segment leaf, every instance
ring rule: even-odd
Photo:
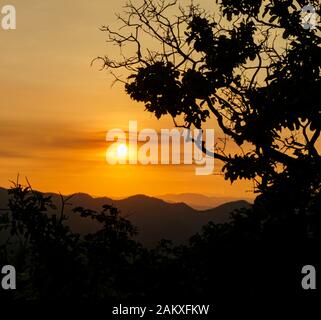
[[[283,39],[287,39],[289,36],[290,35],[289,30],[286,29],[283,33],[282,37]]]
[[[268,12],[270,8],[269,5],[267,5],[264,10],[262,17],[264,18],[265,16]]]
[[[269,23],[272,23],[279,17],[275,15],[273,16],[269,19]]]

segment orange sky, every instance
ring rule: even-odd
[[[112,54],[114,49],[106,46],[104,33],[97,29],[102,25],[113,25],[115,12],[121,12],[124,2],[120,0],[39,0],[17,1],[11,0],[17,11],[17,30],[9,31],[0,30],[0,142],[0,186],[9,187],[9,180],[15,179],[18,172],[23,176],[27,176],[34,187],[40,190],[67,193],[82,191],[93,195],[124,196],[140,193],[151,195],[190,192],[245,198],[250,198],[252,194],[245,191],[253,189],[251,183],[237,183],[232,186],[220,175],[206,176],[196,176],[193,166],[133,166],[109,166],[104,159],[107,145],[105,141],[106,130],[119,127],[127,130],[129,120],[138,120],[139,129],[148,128],[172,128],[172,123],[169,119],[157,120],[150,114],[145,112],[143,106],[132,101],[125,95],[122,85],[116,85],[111,89],[112,78],[105,72],[98,71],[98,67],[90,67],[90,63],[93,58],[104,53]],[[212,1],[203,0],[198,2],[210,10]],[[8,3],[0,0],[0,7]]]

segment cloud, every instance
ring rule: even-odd
[[[30,157],[30,156],[24,153],[14,152],[16,151],[4,150],[0,150],[0,158],[26,158]]]
[[[44,139],[44,147],[52,149],[86,149],[90,150],[95,149],[104,148],[106,144],[105,139],[105,132],[95,131],[97,132],[75,131],[70,131],[66,130],[68,131],[63,131],[56,134],[48,134]]]

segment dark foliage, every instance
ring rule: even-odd
[[[1,214],[1,232],[8,232],[8,242],[0,247],[1,262],[17,265],[19,290],[15,293],[0,292],[7,299],[47,299],[68,297],[95,301],[109,299],[120,300],[139,299],[144,302],[171,299],[201,298],[203,302],[215,297],[219,300],[253,296],[264,290],[268,297],[294,294],[301,291],[299,275],[303,263],[320,266],[317,244],[320,240],[321,174],[321,160],[319,149],[321,127],[320,88],[321,49],[320,26],[313,30],[305,30],[300,24],[300,10],[308,1],[280,0],[219,0],[221,16],[213,18],[194,4],[187,11],[180,8],[174,22],[165,14],[176,6],[176,2],[143,0],[140,5],[127,4],[128,15],[118,17],[123,24],[121,34],[105,26],[110,41],[124,50],[127,45],[135,46],[134,55],[126,56],[122,50],[122,61],[102,57],[105,66],[114,69],[127,69],[130,73],[125,82],[125,90],[133,99],[144,103],[148,112],[154,113],[157,118],[166,115],[173,117],[175,125],[178,116],[184,119],[183,128],[201,128],[205,123],[214,119],[222,134],[237,146],[241,152],[231,152],[217,145],[216,158],[223,161],[224,176],[232,182],[241,178],[255,180],[258,196],[252,209],[237,211],[229,224],[209,224],[185,246],[175,246],[169,241],[163,240],[154,250],[147,250],[133,240],[136,229],[112,207],[106,206],[99,212],[78,208],[73,212],[87,219],[94,219],[101,224],[101,230],[82,238],[66,227],[64,214],[48,215],[47,210],[51,204],[50,199],[19,185],[12,189],[8,212]],[[159,50],[151,51],[141,43],[141,36],[149,36],[160,44]],[[320,14],[320,1],[309,1],[313,4]]]
[[[299,274],[302,257],[311,259],[311,253],[316,256],[316,244],[319,239],[319,222],[314,223],[315,229],[305,232],[308,225],[305,215],[298,214],[290,219],[286,214],[276,219],[261,208],[258,200],[252,209],[244,209],[234,212],[230,223],[222,224],[209,223],[202,231],[191,238],[188,245],[175,246],[170,240],[162,240],[155,249],[146,249],[132,239],[137,231],[113,206],[104,206],[100,212],[79,208],[74,208],[74,214],[78,214],[85,219],[93,219],[101,223],[101,229],[94,233],[81,237],[73,232],[65,223],[68,218],[61,212],[56,214],[48,213],[48,209],[52,206],[50,198],[17,184],[10,192],[9,208],[0,217],[0,228],[2,235],[6,234],[6,242],[0,246],[0,264],[11,264],[16,267],[18,276],[17,281],[18,291],[0,291],[1,299],[20,301],[61,299],[84,300],[93,302],[108,301],[138,301],[142,302],[181,301],[192,298],[207,301],[228,296],[231,300],[235,295],[256,290],[261,290],[260,286],[264,286],[264,290],[272,289],[272,284],[296,293],[296,280],[287,278],[286,274],[293,276],[292,272]]]
[[[311,206],[317,206],[321,188],[321,160],[320,151],[321,113],[320,96],[321,49],[320,24],[308,30],[302,27],[302,8],[306,5],[314,5],[317,14],[321,13],[320,1],[268,0],[216,0],[215,17],[193,4],[184,10],[176,1],[162,1],[143,0],[137,3],[128,2],[124,13],[119,16],[120,30],[112,30],[109,26],[101,29],[107,33],[108,41],[119,46],[121,51],[121,58],[100,57],[106,68],[110,70],[116,78],[125,84],[125,89],[132,99],[144,103],[147,111],[159,118],[166,115],[172,117],[176,126],[191,128],[200,128],[209,123],[218,129],[216,133],[217,141],[214,157],[223,162],[222,169],[226,179],[233,182],[239,179],[253,180],[255,187],[253,191],[260,195],[260,206],[271,215],[279,216],[297,214],[309,216]],[[114,71],[126,69],[129,76],[125,79],[120,79]],[[155,49],[151,50],[146,39],[153,43]]]

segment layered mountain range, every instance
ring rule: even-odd
[[[116,200],[106,197],[93,197],[84,193],[77,193],[68,201],[68,205],[65,208],[65,213],[68,217],[68,225],[76,232],[83,234],[96,231],[100,226],[90,219],[82,218],[71,210],[76,207],[82,207],[94,210],[101,210],[102,206],[106,204],[112,205],[119,209],[122,215],[132,222],[138,229],[139,233],[137,240],[148,246],[153,246],[161,239],[165,239],[172,240],[176,243],[183,243],[190,237],[200,231],[202,227],[210,221],[217,223],[223,223],[229,220],[230,213],[236,209],[252,206],[250,203],[244,200],[230,201],[219,205],[214,208],[203,210],[198,210],[190,206],[183,202],[174,202],[179,200],[179,196],[173,197],[167,202],[161,199],[142,195],[136,195],[123,199]],[[0,208],[6,208],[8,201],[7,189],[0,188]],[[61,208],[61,198],[59,194],[51,193],[45,193],[50,196],[59,211]],[[204,199],[201,194],[198,197]]]

